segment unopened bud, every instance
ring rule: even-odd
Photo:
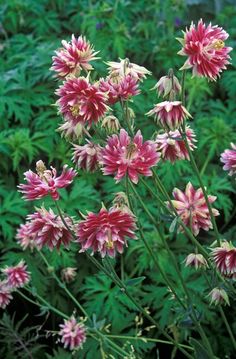
[[[171,94],[172,92],[172,95],[177,94],[181,92],[181,86],[177,78],[173,74],[173,79],[172,76],[165,76],[161,77],[154,87],[155,90],[156,88],[158,95],[159,96],[163,95],[161,96],[165,97]]]
[[[225,304],[230,305],[228,296],[225,290],[220,288],[214,288],[209,294],[208,296],[210,296],[211,300],[210,299],[210,304],[216,304],[214,305]]]
[[[62,280],[68,283],[74,280],[76,276],[76,271],[77,269],[72,267],[69,267],[62,269],[61,274]]]
[[[195,267],[196,271],[199,268],[204,268],[204,269],[208,267],[206,259],[204,258],[202,254],[191,253],[186,257],[185,262],[185,266],[194,267]]]
[[[120,127],[119,119],[112,115],[108,115],[103,119],[102,124],[101,126],[105,128],[107,131],[107,132],[111,133],[118,132],[118,131]]]

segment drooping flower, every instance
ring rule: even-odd
[[[61,276],[64,281],[68,283],[74,280],[76,276],[77,273],[76,272],[77,269],[72,267],[65,267],[67,268],[63,268],[61,272]]]
[[[129,207],[129,202],[127,196],[124,192],[117,192],[113,201],[113,207],[112,205],[111,209],[122,210],[120,211],[128,213],[132,215],[134,215],[133,214]]]
[[[77,166],[77,167],[91,172],[95,171],[98,167],[99,161],[98,163],[99,157],[99,155],[101,148],[100,146],[92,142],[87,140],[87,144],[83,145],[84,146],[75,145],[73,146],[74,148],[72,160]]]
[[[60,127],[56,130],[61,133],[61,136],[66,138],[67,139],[72,140],[76,140],[83,137],[83,135],[86,131],[85,130],[85,126],[81,123],[73,119],[71,120],[65,120],[64,118],[64,122],[59,126]]]
[[[103,166],[102,170],[105,175],[115,175],[116,182],[118,182],[127,174],[133,183],[138,183],[139,175],[151,176],[152,172],[150,168],[156,165],[160,158],[160,154],[157,153],[156,148],[156,144],[152,141],[147,141],[143,142],[143,138],[140,131],[137,132],[133,139],[130,138],[127,132],[121,128],[119,136],[115,134],[108,138],[106,146],[101,151],[100,161]]]
[[[7,277],[6,282],[7,286],[11,289],[16,289],[22,287],[28,283],[30,279],[30,274],[27,270],[27,266],[23,260],[21,260],[18,265],[14,266],[7,266],[6,268],[2,269],[2,271],[5,275]]]
[[[108,108],[106,104],[106,97],[105,93],[100,90],[97,85],[90,84],[87,78],[81,77],[79,78],[71,78],[63,82],[63,83],[56,91],[56,95],[59,96],[57,103],[60,112],[66,121],[72,121],[76,123],[88,124],[90,126],[95,123],[104,115]]]
[[[93,69],[93,68],[89,62],[98,58],[96,56],[99,52],[95,52],[93,48],[84,36],[79,36],[77,39],[73,34],[70,43],[62,39],[62,46],[64,46],[56,51],[55,50],[56,56],[53,56],[53,63],[51,69],[57,73],[59,77],[63,78],[69,75],[79,75],[82,69],[89,71]]]
[[[106,62],[109,67],[109,76],[112,78],[122,78],[127,75],[129,75],[136,80],[141,80],[146,78],[146,75],[150,75],[152,73],[144,67],[135,64],[128,61],[130,60],[126,59],[120,59],[120,62]]]
[[[174,162],[177,160],[189,160],[189,154],[184,141],[179,131],[175,130],[176,131],[171,131],[167,133],[166,132],[162,134],[158,134],[156,138],[157,149],[161,154],[161,158],[164,160],[168,160]],[[190,127],[186,126],[186,136],[189,146],[192,151],[196,148],[194,142],[196,142],[195,135],[194,131]]]
[[[225,304],[230,305],[228,295],[224,289],[220,288],[213,288],[211,292],[210,292],[208,296],[210,297],[210,304],[216,304],[214,305]]]
[[[181,43],[183,47],[178,53],[178,54],[189,57],[181,69],[185,69],[192,68],[193,76],[205,77],[211,80],[215,80],[226,67],[229,63],[230,58],[229,53],[232,49],[231,47],[226,47],[224,42],[229,36],[227,32],[217,25],[213,26],[210,23],[207,27],[201,19],[196,27],[192,22],[190,27],[184,34],[184,39],[178,39]]]
[[[175,208],[178,214],[186,226],[189,227],[195,236],[199,233],[200,229],[207,231],[212,228],[212,224],[210,215],[209,211],[203,192],[201,188],[195,190],[192,184],[189,182],[186,187],[185,192],[182,192],[180,189],[176,188],[173,191],[174,200],[172,200],[172,204]],[[211,204],[216,200],[215,196],[208,195],[208,199]],[[219,215],[219,211],[213,208],[212,211],[214,216]],[[171,208],[170,204],[168,202],[168,207]],[[179,230],[182,230],[181,225]]]
[[[8,281],[0,281],[0,308],[5,309],[8,304],[9,304],[13,297],[12,298],[11,290],[8,285],[7,282]]]
[[[193,267],[197,270],[199,268],[204,268],[204,269],[208,267],[207,261],[206,260],[203,256],[202,254],[196,253],[191,253],[186,257],[185,262],[185,266]]]
[[[236,274],[236,248],[230,243],[226,241],[224,241],[220,247],[217,247],[213,249],[211,255],[214,263],[221,274],[227,277],[234,277]]]
[[[51,251],[55,248],[59,249],[61,245],[68,247],[73,238],[70,230],[72,230],[73,226],[71,218],[65,215],[64,216],[64,220],[67,226],[62,222],[61,218],[57,215],[56,215],[50,208],[48,212],[45,208],[40,208],[34,213],[28,216],[28,220],[30,223],[30,234],[34,237],[34,241],[40,250],[43,246],[47,246]]]
[[[130,75],[123,76],[125,77],[112,79],[109,78],[105,80],[101,79],[99,84],[99,88],[101,92],[105,93],[107,97],[107,104],[112,105],[120,101],[124,101],[128,100],[134,96],[138,95],[140,92],[138,88],[138,81],[135,79]]]
[[[24,223],[26,224],[21,224],[17,231],[16,238],[18,241],[18,242],[24,251],[25,250],[29,247],[31,251],[32,250],[34,249],[36,245],[35,246],[34,236],[30,231],[30,223],[28,222]]]
[[[24,194],[23,198],[27,200],[33,200],[40,199],[50,194],[54,200],[58,200],[59,196],[58,189],[67,187],[68,185],[72,183],[73,179],[76,175],[76,173],[73,168],[67,169],[68,166],[66,165],[63,166],[63,170],[60,176],[57,176],[57,172],[55,168],[51,167],[51,171],[47,169],[42,161],[38,161],[36,164],[36,169],[37,173],[35,173],[30,170],[24,173],[27,184],[20,184],[18,187],[20,192]]]
[[[168,131],[173,131],[179,128],[183,123],[184,119],[191,118],[190,114],[180,101],[165,101],[155,105],[154,108],[147,113],[148,116],[154,116],[154,119],[160,124],[162,128]]]
[[[108,133],[112,133],[112,134],[116,132],[120,129],[120,123],[117,117],[116,117],[112,115],[109,115],[103,118],[102,122],[101,126],[105,128],[106,129]]]
[[[171,92],[172,91],[176,94],[180,93],[181,91],[181,86],[177,77],[173,75],[173,79],[172,80],[172,76],[162,76],[153,88],[156,89],[159,97],[162,95],[164,97],[168,96]]]
[[[102,257],[108,256],[113,257],[118,253],[123,253],[124,248],[127,244],[126,237],[135,238],[134,230],[136,229],[134,216],[126,212],[120,210],[114,209],[107,210],[103,207],[98,214],[90,212],[78,225],[77,230],[78,241],[82,246],[81,253],[91,248],[92,253],[99,252]]]
[[[232,149],[226,149],[221,155],[221,162],[224,163],[223,169],[226,171],[229,171],[229,175],[231,176],[236,174],[236,145],[232,143],[231,144]]]
[[[81,322],[77,322],[74,316],[73,315],[70,319],[66,320],[64,318],[64,324],[60,324],[60,329],[61,327],[59,334],[61,337],[61,341],[64,345],[65,348],[69,348],[71,350],[77,349],[81,348],[83,344],[86,340],[86,329],[83,323]]]

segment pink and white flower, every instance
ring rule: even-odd
[[[76,123],[88,124],[90,126],[95,123],[104,115],[108,108],[106,104],[107,100],[107,95],[99,89],[97,85],[91,84],[89,82],[86,78],[82,77],[78,78],[71,78],[64,82],[56,91],[56,95],[59,96],[57,103],[60,112],[66,121],[72,121]]]
[[[60,176],[57,176],[57,172],[55,168],[51,167],[51,170],[46,169],[46,168],[42,161],[38,161],[36,164],[37,173],[35,173],[30,170],[24,173],[27,184],[20,184],[18,187],[20,192],[24,194],[23,198],[27,200],[33,200],[40,199],[50,194],[54,200],[58,200],[59,196],[58,189],[66,187],[72,183],[73,179],[76,175],[76,173],[73,168],[67,169],[68,166],[66,165],[63,166],[63,170]]]
[[[77,273],[76,274],[77,268],[71,267],[67,267],[62,269],[61,274],[62,280],[68,283],[72,282],[75,278]]]
[[[169,96],[171,92],[175,92],[173,93],[177,94],[181,92],[181,86],[177,77],[173,75],[173,79],[172,76],[162,76],[159,80],[154,87],[155,90],[156,88],[159,98],[162,94],[163,97]]]
[[[27,284],[30,280],[30,274],[27,270],[27,266],[23,260],[21,260],[17,266],[8,266],[5,268],[1,270],[7,278],[6,281],[7,286],[11,289],[16,289],[22,287]]]
[[[201,229],[207,231],[212,228],[212,224],[210,215],[209,211],[203,192],[201,188],[195,190],[192,184],[189,182],[186,187],[185,192],[182,192],[180,189],[176,188],[173,191],[174,200],[171,201],[177,212],[179,216],[187,227],[189,227],[196,237]],[[210,203],[213,203],[217,197],[208,195],[208,199]],[[219,215],[219,211],[213,208],[212,211],[214,216]],[[171,208],[170,204],[168,202],[168,207]],[[181,225],[179,230],[182,230]]]
[[[8,285],[6,281],[0,281],[0,308],[5,309],[6,307],[10,302],[13,298],[11,292],[11,290]]]
[[[30,223],[30,233],[33,237],[36,245],[40,250],[43,246],[47,246],[51,251],[55,248],[59,249],[61,245],[68,247],[73,238],[70,230],[73,230],[73,224],[71,218],[64,214],[64,220],[67,226],[62,222],[61,218],[57,215],[56,215],[50,208],[48,212],[45,208],[40,208],[34,213],[28,216],[28,220]]]
[[[157,149],[160,153],[163,160],[168,160],[174,162],[177,160],[189,160],[189,154],[184,141],[179,131],[175,130],[176,131],[171,131],[167,133],[166,132],[162,134],[158,134],[156,138]],[[186,126],[186,136],[189,146],[192,152],[196,147],[194,142],[196,142],[195,135],[194,131],[190,127]]]
[[[109,67],[109,74],[110,78],[122,78],[127,75],[130,75],[133,79],[138,80],[142,80],[146,78],[146,75],[150,75],[152,73],[144,67],[130,62],[129,61],[128,59],[120,59],[120,62],[106,62]]]
[[[184,119],[190,118],[192,117],[185,107],[184,107],[180,101],[165,101],[155,105],[154,108],[147,113],[148,116],[154,116],[154,118],[161,126],[161,127],[167,131],[173,131],[179,128],[183,123]]]
[[[199,268],[204,268],[204,269],[208,267],[207,261],[206,260],[203,256],[202,254],[196,253],[191,253],[186,257],[185,262],[185,266],[188,267],[193,267],[197,270]]]
[[[77,39],[73,34],[70,43],[62,39],[62,46],[64,46],[56,51],[55,50],[56,56],[52,56],[53,62],[51,70],[55,71],[60,78],[65,77],[69,75],[75,75],[80,74],[81,70],[89,71],[93,69],[93,68],[89,62],[98,58],[96,56],[98,52],[95,52],[93,48],[84,36],[79,36]]]
[[[138,181],[139,175],[148,176],[152,176],[151,166],[152,167],[156,165],[160,158],[160,154],[156,150],[156,144],[152,141],[147,141],[143,142],[143,138],[140,131],[137,132],[133,139],[131,139],[127,132],[121,128],[119,136],[115,134],[108,138],[106,146],[101,151],[100,162],[103,166],[102,170],[105,175],[115,175],[116,182],[118,182],[127,174],[132,182],[136,184]]]
[[[230,305],[228,295],[224,289],[220,288],[213,288],[211,292],[210,292],[208,296],[210,297],[210,304],[221,305]]]
[[[229,175],[231,176],[236,174],[236,145],[232,143],[231,144],[232,149],[226,149],[221,155],[221,159],[220,159],[224,164],[223,168],[225,171],[229,171]]]
[[[213,249],[212,250],[211,256],[217,268],[221,274],[227,277],[235,277],[236,275],[236,248],[230,243],[226,241],[224,241],[220,247],[217,247]]]
[[[82,146],[78,145],[73,145],[74,148],[72,160],[77,166],[77,167],[85,170],[91,172],[95,171],[98,167],[99,162],[99,156],[101,149],[100,145],[98,145],[88,140],[87,139],[87,144],[86,144]]]
[[[91,248],[92,253],[99,252],[102,257],[108,256],[113,257],[118,253],[123,253],[124,248],[127,244],[126,237],[131,238],[135,238],[135,234],[134,232],[136,228],[134,216],[126,212],[120,210],[114,209],[107,210],[103,207],[98,214],[90,212],[78,225],[77,230],[78,241],[82,246],[81,253]]]
[[[183,47],[178,53],[178,54],[189,57],[181,69],[186,69],[191,68],[194,76],[204,77],[215,81],[220,74],[226,67],[229,63],[230,58],[229,53],[233,48],[225,46],[225,41],[229,36],[227,32],[217,25],[213,26],[209,23],[208,27],[201,19],[196,26],[192,23],[190,27],[184,34],[184,39],[178,39]]]
[[[26,224],[21,224],[17,231],[16,238],[23,250],[26,250],[27,248],[31,248],[29,249],[32,250],[35,248],[34,236],[30,231],[30,223],[28,222],[24,223]]]
[[[81,322],[77,322],[74,316],[73,315],[70,319],[66,320],[64,320],[64,324],[60,324],[60,329],[61,327],[59,334],[61,337],[61,341],[64,345],[65,348],[69,348],[71,350],[77,349],[81,348],[83,344],[86,340],[86,329],[83,323]]]

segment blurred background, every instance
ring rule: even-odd
[[[0,160],[0,234],[1,266],[24,256],[33,274],[34,282],[42,294],[46,294],[60,307],[67,306],[65,299],[58,290],[56,298],[49,282],[45,282],[44,274],[35,265],[35,259],[28,253],[22,253],[15,240],[15,230],[33,208],[32,204],[24,203],[16,190],[17,183],[22,182],[24,172],[30,168],[34,170],[35,162],[41,159],[59,169],[65,163],[70,163],[71,155],[71,144],[62,139],[56,130],[61,122],[54,104],[56,100],[54,92],[58,84],[49,69],[54,50],[59,47],[62,39],[70,40],[72,32],[76,36],[85,35],[99,53],[101,60],[93,62],[94,69],[93,79],[106,76],[106,66],[103,61],[118,61],[118,58],[129,58],[131,62],[144,66],[153,73],[141,85],[142,94],[136,97],[132,106],[136,114],[136,128],[141,128],[146,139],[152,137],[155,128],[152,120],[143,115],[158,101],[155,91],[151,91],[157,80],[167,72],[169,68],[173,68],[177,77],[182,75],[176,71],[183,65],[184,59],[176,53],[180,50],[180,45],[175,38],[182,37],[181,31],[190,25],[191,21],[197,22],[201,17],[204,21],[220,25],[230,34],[227,46],[236,47],[236,0],[171,0],[159,1],[137,0],[133,1],[119,0],[114,1],[54,0],[0,0]],[[221,214],[218,223],[226,238],[232,241],[236,227],[233,222],[233,205],[235,201],[235,183],[223,172],[219,159],[220,153],[236,140],[236,72],[235,51],[231,51],[232,64],[216,83],[210,83],[205,79],[191,80],[191,74],[187,75],[186,84],[188,108],[194,118],[192,125],[198,136],[198,147],[196,157],[209,192],[219,197],[216,204]],[[115,191],[123,190],[121,185],[115,186],[112,178],[104,178],[100,173],[88,174],[81,172],[79,181],[74,183],[70,192],[62,191],[62,208],[66,208],[69,213],[75,215],[80,211],[100,209],[101,201],[109,203]],[[196,185],[190,165],[183,160],[173,165],[166,163],[160,167],[160,176],[165,179],[165,184],[170,192],[175,186],[183,188],[190,179]],[[74,286],[76,293],[86,292],[84,299],[90,311],[98,303],[95,299],[100,293],[93,291],[97,284],[96,278],[87,276],[91,272],[82,257],[80,264],[80,276]],[[128,255],[134,255],[128,264],[133,274],[141,274],[151,269],[152,264],[147,256],[143,255],[141,244],[133,244]],[[112,322],[116,332],[121,332],[129,327],[130,308],[115,314],[109,306],[105,309],[108,322]],[[53,254],[51,260],[56,269],[62,266],[77,266],[78,262],[73,255],[62,251],[59,258]],[[165,312],[157,314],[164,327],[171,309],[166,307]],[[107,299],[100,294],[101,303],[97,309],[102,314]],[[102,283],[99,290],[109,291],[111,283]],[[142,219],[144,228],[150,229],[150,225],[144,215]],[[155,214],[155,204],[149,203],[149,210]],[[140,185],[140,191],[148,199],[145,189]],[[148,298],[145,303],[150,306],[154,298]],[[59,357],[49,349],[50,358]],[[82,284],[82,279],[86,274],[88,279]],[[8,311],[14,313],[14,303]],[[151,231],[148,239],[153,240]],[[214,320],[209,314],[209,321]],[[28,309],[22,307],[27,314]]]

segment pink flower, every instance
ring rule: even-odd
[[[216,304],[214,305],[222,304],[220,305],[225,304],[230,305],[228,296],[225,290],[221,288],[213,288],[211,292],[210,292],[208,296],[210,296],[211,299],[210,304]]]
[[[34,213],[28,216],[28,220],[30,221],[30,233],[34,238],[34,240],[36,245],[40,250],[43,246],[47,246],[51,251],[56,247],[58,250],[62,244],[67,247],[68,247],[73,238],[71,232],[66,228],[69,227],[72,231],[73,226],[72,225],[72,220],[68,216],[64,215],[64,220],[68,227],[66,227],[59,216],[57,216],[50,208],[48,212],[45,208],[41,208]]]
[[[201,188],[196,191],[190,182],[186,185],[185,193],[176,188],[173,191],[174,200],[172,200],[172,203],[178,213],[178,214],[186,226],[189,227],[195,236],[198,235],[199,231],[201,228],[207,231],[212,228],[212,225],[209,211]],[[216,200],[216,197],[209,195],[208,198],[209,202],[212,203]],[[212,211],[214,216],[219,215],[219,211],[213,208]],[[171,208],[169,203],[168,205],[170,209]]]
[[[204,268],[208,267],[206,259],[204,258],[202,254],[196,253],[191,253],[186,257],[185,261],[185,265],[186,267],[188,266],[193,267],[197,270],[199,268]]]
[[[20,192],[24,194],[23,198],[27,200],[31,200],[40,199],[50,194],[54,200],[58,200],[59,196],[58,189],[67,187],[68,185],[72,183],[73,179],[76,175],[76,172],[71,168],[67,170],[67,165],[63,165],[63,170],[60,176],[57,176],[57,172],[55,168],[51,167],[51,170],[47,170],[42,161],[37,161],[36,166],[37,174],[30,170],[24,173],[27,184],[20,184],[18,187]]]
[[[206,77],[211,80],[216,80],[222,70],[224,70],[229,63],[230,58],[229,53],[232,49],[231,47],[226,47],[224,41],[228,38],[228,34],[220,27],[210,25],[206,26],[201,19],[196,27],[192,22],[190,27],[184,34],[184,39],[178,39],[181,43],[183,47],[178,54],[189,57],[181,69],[185,69],[192,68],[194,76]]]
[[[61,330],[60,330],[59,334],[62,338],[61,337],[61,342],[63,343],[65,348],[68,348],[67,347],[71,350],[77,349],[82,347],[83,344],[86,340],[86,329],[83,323],[77,323],[77,322],[74,316],[67,320],[64,320],[64,324],[60,324],[60,326]]]
[[[118,182],[127,174],[133,183],[138,183],[138,175],[151,176],[152,172],[150,168],[157,164],[161,156],[156,152],[156,144],[152,141],[147,141],[143,142],[143,138],[139,130],[133,139],[133,141],[129,136],[125,130],[121,128],[119,136],[115,134],[108,138],[106,146],[101,151],[101,157],[100,161],[103,166],[102,172],[106,175],[111,175],[116,174],[115,178]]]
[[[74,148],[72,160],[78,167],[79,168],[84,169],[91,172],[95,171],[98,167],[98,163],[99,155],[101,148],[100,146],[94,143],[87,140],[87,144],[83,145],[84,146],[74,145]]]
[[[221,159],[220,159],[224,164],[223,169],[227,171],[229,171],[229,175],[231,176],[236,174],[236,145],[232,143],[231,144],[232,150],[228,149],[225,150],[221,155]]]
[[[221,274],[227,277],[231,277],[236,275],[236,248],[231,244],[226,241],[224,241],[221,246],[222,247],[217,247],[213,249],[211,255],[214,262],[217,268]]]
[[[59,77],[65,77],[72,74],[73,75],[79,74],[82,69],[88,71],[94,68],[88,63],[91,61],[97,59],[96,54],[99,52],[94,52],[93,48],[87,40],[86,42],[86,38],[81,36],[77,38],[73,35],[71,41],[69,42],[62,40],[63,47],[55,51],[56,55],[57,56],[53,56],[53,63],[51,69],[57,73]]]
[[[9,304],[12,299],[13,298],[11,294],[11,290],[8,285],[6,281],[0,281],[0,308],[5,309],[8,304]]]
[[[21,224],[17,231],[16,238],[24,251],[25,250],[29,247],[32,251],[35,247],[34,236],[30,231],[30,222],[26,222],[25,224]]]
[[[176,76],[173,75],[173,81],[171,76],[165,76],[161,77],[154,87],[154,89],[156,89],[159,97],[160,96],[162,95],[164,97],[168,96],[171,92],[175,92],[173,93],[177,94],[181,92],[181,86]]]
[[[144,67],[135,64],[128,61],[130,60],[126,59],[120,59],[120,62],[108,62],[107,64],[109,67],[109,74],[110,78],[122,78],[127,75],[130,75],[133,79],[137,80],[141,80],[146,78],[146,75],[150,75],[152,73]]]
[[[174,162],[177,160],[189,160],[189,156],[188,151],[185,144],[183,140],[181,140],[182,136],[178,130],[174,130],[176,131],[171,131],[167,133],[159,134],[158,134],[156,138],[157,150],[161,153],[161,157],[165,160],[170,160],[168,161]],[[194,132],[191,128],[187,127],[186,128],[186,134],[188,143],[191,150],[193,151],[196,147],[193,143],[196,142],[195,136],[196,137]]]
[[[78,242],[82,245],[81,253],[88,249],[92,249],[92,254],[95,252],[99,252],[103,258],[107,255],[111,257],[115,256],[116,252],[123,253],[123,248],[125,244],[127,247],[126,237],[133,238],[135,237],[134,230],[136,229],[134,216],[126,212],[114,209],[107,210],[103,207],[98,214],[90,212],[85,219],[79,223],[77,228]]]
[[[22,287],[28,283],[30,279],[30,274],[27,270],[27,267],[24,261],[22,259],[17,266],[13,267],[7,267],[1,270],[6,275],[7,279],[6,283],[10,289],[15,289],[21,287]]]
[[[114,80],[109,78],[106,80],[100,80],[99,88],[101,92],[105,93],[107,96],[109,105],[112,105],[122,100],[124,101],[128,100],[132,97],[138,95],[140,92],[138,88],[138,81],[135,79],[130,75],[127,75],[122,78],[117,80],[117,79]]]
[[[155,105],[155,107],[146,114],[149,116],[154,116],[155,120],[159,122],[159,123],[164,129],[168,131],[172,130],[173,131],[179,128],[183,123],[184,119],[191,117],[191,116],[187,110],[182,104],[180,101],[165,101]]]
[[[95,85],[90,84],[87,79],[81,77],[79,78],[71,78],[64,82],[56,91],[56,93],[59,97],[57,104],[59,107],[59,111],[64,117],[66,121],[73,121],[76,123],[80,123],[84,124],[87,123],[90,127],[94,121],[95,124],[105,113],[108,109],[106,103],[107,99],[105,94]]]
[[[64,121],[60,126],[58,129],[59,132],[61,132],[61,136],[66,138],[67,139],[72,140],[76,140],[83,137],[83,134],[86,132],[83,124],[79,122],[79,123],[74,119],[70,120],[64,120]]]

